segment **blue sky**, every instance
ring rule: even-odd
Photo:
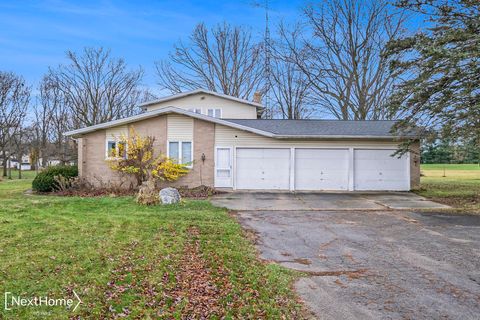
[[[204,22],[209,26],[225,21],[250,27],[254,36],[260,37],[264,29],[264,9],[255,6],[255,1],[248,0],[230,1],[213,1],[209,0],[197,1],[141,1],[122,1],[118,0],[92,1],[42,0],[35,1],[20,0],[0,0],[0,70],[15,72],[24,76],[29,83],[36,86],[49,66],[55,66],[65,61],[65,51],[70,50],[77,51],[86,46],[101,46],[112,49],[112,56],[124,58],[131,67],[141,65],[145,71],[144,84],[157,92],[154,62],[166,57],[175,42],[189,35],[197,23]],[[304,0],[279,1],[271,0],[271,13],[272,25],[281,20],[294,21],[300,12]]]

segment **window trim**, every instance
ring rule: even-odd
[[[190,108],[188,108],[187,111],[192,112],[198,114],[203,114],[203,112],[202,108],[192,107]],[[196,112],[199,111],[201,112]]]
[[[186,167],[190,169],[193,168],[194,157],[193,150],[194,152],[193,141],[181,140],[167,140],[167,157],[170,158],[170,143],[178,143],[178,157],[180,158],[175,160],[179,161],[181,158],[183,161],[183,149],[182,144],[185,143],[190,143],[190,150],[192,159],[191,160],[189,165],[186,165]]]
[[[109,147],[109,143],[111,142],[115,143],[115,151],[118,155],[119,145],[121,141],[121,139],[117,138],[108,138],[106,139],[105,148],[105,159],[108,160],[122,159],[126,159],[126,155],[128,146],[128,143],[125,143],[125,157],[113,157],[109,156],[109,151],[110,151]]]
[[[208,108],[207,111],[206,115],[208,116],[210,115],[208,115],[210,110],[212,110],[212,113],[213,115],[209,117],[212,117],[217,119],[221,119],[222,117],[223,112],[222,108]],[[219,110],[220,112],[220,113],[219,117],[215,117],[215,110]]]
[[[109,144],[112,143],[110,142],[115,143],[115,150],[118,150],[117,139],[108,139],[107,137],[105,145],[105,159],[108,160],[115,159],[115,157],[112,157],[111,158],[109,150],[110,152]]]

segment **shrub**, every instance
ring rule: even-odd
[[[132,184],[129,188],[124,186],[125,181],[109,181],[105,182],[99,177],[93,176],[97,180],[97,184],[93,184],[91,180],[80,177],[68,178],[70,179],[61,178],[57,176],[56,179],[58,188],[54,191],[56,195],[67,196],[90,197],[113,196],[131,196],[135,194]]]
[[[58,185],[55,179],[55,176],[61,176],[67,179],[72,178],[78,176],[78,168],[75,166],[52,166],[40,172],[35,178],[32,183],[32,187],[34,191],[41,192],[50,192],[58,189]]]
[[[177,164],[174,160],[162,155],[158,156],[154,156],[154,144],[155,138],[150,136],[143,137],[138,134],[132,127],[128,136],[122,136],[118,144],[120,146],[118,150],[112,150],[110,157],[107,161],[111,169],[121,173],[131,175],[136,179],[138,188],[146,181],[152,180],[156,182],[161,181],[176,181],[181,177],[189,173],[189,171],[186,164]]]

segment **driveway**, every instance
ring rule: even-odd
[[[215,196],[212,201],[214,205],[227,208],[231,210],[240,210],[244,211],[253,210],[355,210],[418,209],[437,209],[448,208],[448,206],[433,202],[426,199],[413,193],[407,192],[347,192],[343,193],[313,192],[296,193],[284,192],[232,192]]]
[[[480,314],[480,216],[450,216],[435,214],[420,214],[405,210],[386,210],[382,202],[377,203],[377,199],[372,201],[380,206],[370,210],[281,210],[273,211],[269,210],[239,211],[238,217],[243,226],[257,234],[257,246],[263,259],[276,262],[288,268],[305,272],[305,277],[301,277],[295,284],[296,290],[318,319],[478,319]],[[270,194],[273,202],[281,200]]]

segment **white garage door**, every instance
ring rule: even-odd
[[[391,156],[396,150],[357,149],[354,152],[354,186],[355,190],[390,190],[405,191],[410,189],[409,182],[410,178],[409,173],[408,157],[405,155],[400,158]]]
[[[290,149],[242,148],[238,148],[236,152],[236,189],[271,189],[288,190],[290,182]]]
[[[349,164],[349,153],[348,149],[309,149],[297,148],[295,151],[295,190],[348,190]]]

